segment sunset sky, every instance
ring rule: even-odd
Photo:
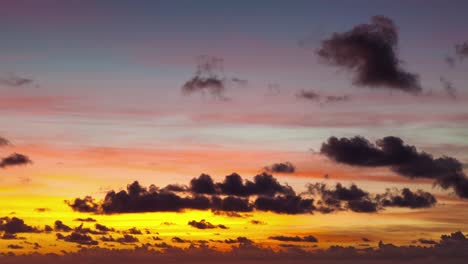
[[[340,250],[380,256],[390,244],[398,250],[456,253],[468,252],[468,24],[467,1],[252,1],[178,0],[172,1],[0,0],[0,200],[0,261],[13,251],[9,264],[52,253],[65,257],[84,256],[87,249],[97,255],[112,252],[170,255],[197,254],[203,250],[226,255],[253,250],[287,258],[343,255]]]

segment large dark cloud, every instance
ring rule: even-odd
[[[26,165],[32,163],[32,162],[28,156],[22,154],[16,153],[14,153],[10,155],[1,159],[0,162],[0,168],[4,168],[13,166],[17,166]]]
[[[36,228],[25,224],[24,220],[21,219],[16,217],[8,218],[10,217],[4,217],[0,218],[0,231],[5,231],[3,232],[11,234],[22,233],[33,233],[38,232],[40,231]]]
[[[355,166],[365,166],[369,167],[388,166],[395,172],[405,177],[412,178],[420,178],[433,179],[436,184],[444,189],[453,189],[458,196],[462,198],[468,198],[468,179],[463,171],[463,166],[461,162],[452,157],[444,156],[439,158],[435,158],[431,155],[427,153],[417,151],[416,147],[409,145],[405,145],[402,139],[390,136],[378,140],[373,144],[363,137],[343,138],[330,137],[327,142],[322,144],[320,152],[330,158],[338,162]]]
[[[275,163],[271,165],[267,166],[264,167],[265,170],[270,173],[295,173],[296,169],[296,167],[290,162],[282,162],[280,163]]]
[[[376,212],[385,206],[398,206],[412,208],[430,207],[435,203],[435,199],[431,194],[420,191],[413,193],[407,189],[403,194],[395,191],[377,195],[372,195],[353,184],[349,188],[338,184],[332,188],[322,183],[308,184],[308,191],[298,195],[290,186],[281,184],[271,175],[264,173],[255,176],[253,180],[245,180],[239,175],[235,173],[229,175],[221,182],[216,182],[209,176],[205,174],[191,180],[189,186],[177,185],[183,187],[161,189],[151,184],[148,188],[142,186],[136,181],[128,185],[126,190],[116,191],[109,191],[105,196],[104,200],[99,201],[89,196],[66,202],[74,211],[103,214],[150,212],[178,212],[190,209],[197,210],[210,210],[217,215],[224,215],[232,217],[247,217],[240,212],[267,211],[282,214],[307,214],[315,211],[326,213],[341,210],[349,210],[357,212]],[[386,203],[381,202],[386,198]],[[424,204],[423,199],[428,199]],[[401,201],[400,205],[397,201]]]
[[[437,201],[435,197],[431,194],[427,192],[420,190],[413,192],[409,188],[404,188],[400,191],[389,191],[382,195],[379,195],[377,198],[382,205],[386,207],[397,207],[420,208],[424,208],[431,207],[435,205]]]
[[[224,225],[220,224],[219,225],[215,225],[209,222],[204,219],[197,221],[193,220],[188,222],[188,225],[198,229],[213,229],[218,228],[223,229],[227,229],[229,228]]]
[[[420,93],[421,89],[418,76],[403,69],[397,54],[398,36],[398,30],[392,20],[386,17],[380,16],[374,16],[369,24],[359,24],[349,31],[341,33],[335,33],[328,39],[323,40],[320,47],[317,52],[318,56],[328,63],[332,65],[351,70],[355,73],[353,81],[355,85],[369,87],[373,88],[382,87],[404,91],[412,93]]]
[[[284,196],[268,197],[266,196],[262,197],[258,197],[255,201],[255,209],[262,211],[268,211],[280,214],[299,214],[312,213],[315,209],[314,203],[314,199],[304,198],[300,196],[292,195],[288,195]]]
[[[348,187],[343,186],[342,184],[338,183],[332,188],[323,183],[308,184],[308,193],[320,197],[316,204],[317,210],[323,213],[328,213],[341,210],[348,210],[360,213],[373,213],[385,208],[386,207],[402,207],[414,209],[419,208],[426,208],[434,206],[438,200],[430,193],[419,190],[413,192],[407,188],[400,190],[387,190],[386,193],[373,195],[363,190],[353,183]]]

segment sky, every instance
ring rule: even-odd
[[[65,262],[102,258],[103,263],[116,263],[131,255],[140,257],[140,262],[172,259],[174,263],[223,261],[236,255],[236,263],[252,261],[308,261],[316,257],[327,263],[374,259],[384,262],[403,255],[421,258],[461,261],[468,251],[468,175],[468,34],[467,1],[245,1],[53,0],[0,0],[0,199],[0,258],[9,263],[25,263],[39,257],[45,264],[54,253]]]

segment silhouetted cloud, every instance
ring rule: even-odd
[[[85,218],[75,218],[74,221],[85,222],[96,222],[96,219],[89,217]]]
[[[30,164],[33,162],[25,155],[17,153],[14,153],[10,155],[1,159],[0,162],[0,168],[4,168],[12,166],[18,166]]]
[[[4,217],[0,218],[0,231],[5,231],[3,232],[12,234],[19,233],[35,233],[40,231],[36,228],[25,224],[24,220],[21,219],[16,217],[8,218],[10,217]]]
[[[240,236],[242,237],[238,237],[235,239],[227,239],[223,241],[228,244],[233,244],[238,243],[242,245],[250,245],[254,243],[254,242],[246,237]]]
[[[381,16],[373,16],[370,24],[364,24],[358,25],[349,31],[341,33],[335,33],[328,39],[322,41],[321,46],[317,52],[318,56],[329,64],[348,69],[355,73],[353,84],[360,86],[364,86],[373,88],[382,87],[404,91],[412,93],[419,93],[421,90],[418,75],[408,72],[401,67],[401,60],[397,57],[398,30],[393,21],[387,17]]]
[[[265,171],[269,172],[270,173],[295,173],[296,169],[296,168],[292,163],[288,162],[283,162],[285,163],[275,163],[271,165],[267,166],[264,167]]]
[[[315,206],[313,204],[314,200],[295,195],[286,195],[288,196],[264,197],[258,197],[255,201],[255,209],[262,211],[268,211],[281,214],[302,214],[311,213],[315,210]]]
[[[215,225],[209,222],[204,219],[197,221],[193,220],[188,222],[188,225],[198,229],[213,229],[218,228],[223,229],[227,229],[229,228],[224,225],[220,224],[219,225]]]
[[[83,245],[97,245],[98,243],[98,241],[93,240],[91,236],[77,232],[72,232],[70,235],[64,236],[62,234],[58,233],[56,235],[58,240],[63,240],[67,242],[77,243]]]
[[[340,210],[349,210],[360,213],[374,213],[386,207],[402,207],[414,209],[431,207],[436,204],[437,200],[432,194],[420,190],[413,192],[407,188],[400,190],[395,189],[386,191],[385,193],[372,195],[358,187],[357,185],[351,183],[350,187],[346,187],[339,183],[337,183],[332,189],[323,183],[308,184],[308,193],[320,197],[316,204],[317,210],[323,213],[328,213]]]
[[[69,232],[73,230],[72,228],[64,224],[63,223],[62,221],[58,220],[56,220],[54,224],[54,229],[55,231],[64,232]]]
[[[296,94],[296,98],[303,99],[316,102],[322,104],[320,105],[334,103],[343,102],[351,100],[351,97],[347,95],[323,95],[311,90],[302,90]]]
[[[420,238],[422,239],[418,239],[418,242],[422,244],[426,244],[433,245],[439,244],[435,241],[430,239],[426,239]]]
[[[192,242],[190,240],[186,240],[179,237],[174,237],[170,240],[174,243],[188,243]]]
[[[444,189],[452,188],[459,197],[464,198],[468,198],[468,179],[463,171],[463,166],[461,162],[454,158],[446,156],[439,158],[435,158],[430,154],[423,152],[418,152],[416,147],[404,144],[403,140],[397,137],[386,137],[377,141],[375,145],[371,143],[363,137],[343,138],[330,137],[326,143],[323,143],[320,152],[335,161],[341,163],[357,166],[365,166],[369,167],[388,166],[395,172],[402,176],[410,178],[422,178],[433,179],[435,183]]]
[[[286,242],[310,242],[314,243],[318,242],[318,239],[315,237],[311,235],[306,236],[302,237],[296,236],[286,236],[280,235],[282,236],[270,236],[269,239],[274,240],[276,240]]]
[[[431,207],[435,205],[437,201],[435,197],[431,194],[427,192],[420,190],[413,192],[409,188],[404,188],[400,191],[396,190],[392,191],[387,191],[387,193],[378,196],[377,198],[382,205],[386,207],[397,207],[420,208],[424,208]]]

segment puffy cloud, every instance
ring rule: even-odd
[[[292,163],[288,162],[283,162],[285,163],[275,163],[271,165],[264,167],[265,170],[270,173],[295,173],[296,169],[296,168]]]
[[[93,240],[91,236],[77,232],[72,232],[70,235],[64,236],[59,233],[57,233],[57,239],[66,241],[67,242],[77,243],[83,245],[97,245],[98,243],[98,241]]]
[[[255,209],[262,211],[270,211],[275,213],[284,214],[300,214],[311,213],[315,210],[315,206],[313,204],[314,200],[312,199],[304,198],[300,196],[292,195],[286,195],[288,196],[264,197],[258,197],[255,201]]]
[[[209,222],[204,219],[197,221],[193,220],[188,222],[188,225],[198,229],[213,229],[218,228],[223,229],[227,229],[229,228],[224,225],[220,224],[219,225],[215,225]]]
[[[396,207],[421,208],[431,207],[435,205],[437,201],[435,197],[431,194],[427,192],[420,190],[413,192],[409,188],[404,188],[400,191],[395,192],[389,191],[383,195],[379,195],[378,198],[383,206]]]
[[[0,231],[5,231],[3,232],[12,234],[19,233],[32,233],[39,232],[37,228],[25,224],[24,220],[21,219],[16,217],[8,218],[10,217],[4,217],[0,218]]]
[[[462,198],[468,198],[468,179],[463,171],[463,166],[461,162],[454,158],[446,156],[435,158],[430,154],[423,152],[418,152],[416,147],[404,144],[403,140],[397,137],[390,136],[377,140],[375,145],[371,143],[363,137],[343,138],[330,137],[327,142],[322,144],[320,152],[333,160],[337,162],[355,166],[365,166],[369,167],[388,166],[395,172],[402,176],[410,178],[422,178],[433,179],[435,183],[444,189],[453,189],[458,196]]]
[[[22,154],[16,153],[14,153],[10,155],[1,159],[0,162],[0,168],[4,168],[12,166],[18,166],[25,165],[33,163],[32,162],[28,156]]]
[[[421,89],[418,75],[408,72],[401,67],[401,60],[397,57],[398,30],[393,21],[387,17],[379,16],[374,16],[369,24],[359,24],[349,31],[341,33],[335,33],[328,39],[323,40],[320,47],[317,51],[318,56],[326,62],[332,65],[347,69],[355,73],[353,82],[355,85],[375,88],[382,87],[414,93],[420,93]]]
[[[54,229],[55,231],[64,232],[69,232],[73,230],[72,228],[66,225],[61,221],[60,220],[56,220],[54,224]]]

